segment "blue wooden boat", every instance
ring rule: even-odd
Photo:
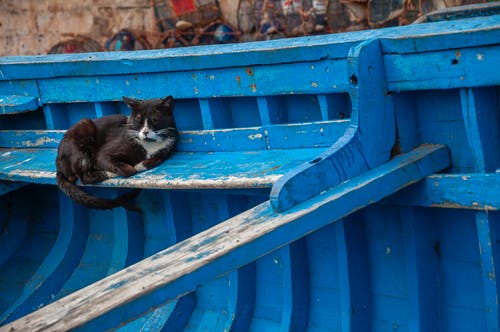
[[[120,330],[131,331],[499,331],[499,314],[500,212],[500,15],[494,12],[484,16],[377,30],[244,44],[147,51],[1,58],[0,72],[0,331]],[[175,97],[175,117],[181,134],[177,153],[158,167],[129,178],[115,178],[85,189],[104,197],[113,197],[130,188],[142,188],[134,211],[119,208],[108,211],[91,210],[75,204],[54,185],[56,148],[65,130],[82,118],[129,112],[121,97],[156,98],[170,94]]]

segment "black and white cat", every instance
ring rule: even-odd
[[[175,151],[178,135],[173,114],[173,100],[172,96],[161,99],[142,100],[124,97],[122,98],[132,111],[129,117],[121,115],[111,115],[91,120],[87,119],[81,120],[67,131],[60,143],[56,163],[57,173],[56,178],[59,188],[76,202],[85,206],[98,209],[109,209],[123,205],[136,196],[138,191],[129,192],[115,199],[106,199],[93,196],[85,192],[74,184],[78,178],[83,184],[96,183],[115,176],[129,177],[139,172],[155,167],[164,161]]]

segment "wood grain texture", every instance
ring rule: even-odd
[[[0,114],[13,114],[36,110],[40,105],[37,97],[30,96],[16,95],[0,95]]]
[[[282,124],[268,125],[259,127],[235,128],[192,131],[181,131],[177,151],[189,152],[240,151],[264,149],[285,149],[317,147],[328,147],[336,140],[343,135],[350,123],[349,119],[344,120],[322,121],[311,123]],[[56,148],[64,134],[65,130],[0,130],[0,148]]]
[[[423,181],[415,185],[400,192],[398,195],[388,198],[385,202],[392,204],[415,206],[433,207],[437,207],[449,209],[467,209],[487,211],[494,211],[500,209],[500,197],[498,193],[500,190],[500,173],[477,174],[469,173],[461,174],[442,174],[430,176]]]
[[[49,329],[53,331],[61,331],[77,327],[105,313],[117,308],[126,306],[146,295],[157,291],[161,292],[163,300],[175,298],[198,287],[215,277],[225,275],[231,271],[279,247],[284,245],[361,208],[373,203],[428,175],[448,166],[449,158],[446,148],[440,146],[428,145],[396,158],[389,162],[324,193],[284,213],[275,213],[268,201],[146,259],[122,271],[118,272],[14,322],[0,328],[3,331],[15,331],[28,329],[34,331]],[[150,302],[153,307],[161,304]]]
[[[294,167],[308,160],[316,157],[320,150],[319,148],[304,149],[265,150],[234,152],[205,152],[201,153],[187,152],[178,152],[165,162],[152,170],[146,171],[129,178],[116,178],[104,181],[101,186],[167,189],[197,189],[252,188],[269,188],[281,176]],[[55,184],[55,163],[56,149],[23,149],[21,150],[0,150],[0,179],[12,181],[23,181],[46,184]],[[186,173],[187,168],[190,172]]]
[[[270,200],[276,211],[283,211],[349,178],[380,164],[389,158],[391,149],[395,142],[394,111],[392,98],[386,94],[385,81],[380,46],[378,40],[374,40],[361,43],[350,50],[348,58],[348,71],[351,84],[349,92],[352,104],[351,123],[344,135],[340,138],[326,151],[315,159],[299,166],[278,180],[272,189]]]

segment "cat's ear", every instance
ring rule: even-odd
[[[137,99],[127,97],[123,96],[122,98],[125,103],[132,109],[137,108],[135,107],[139,106],[140,101]]]
[[[173,105],[173,98],[170,94],[169,96],[163,99],[161,103],[162,106],[168,108],[170,108],[171,109]]]

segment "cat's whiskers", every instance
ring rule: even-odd
[[[176,131],[176,129],[172,127],[168,127],[166,128],[160,129],[154,132],[158,135],[161,136],[166,136],[171,134],[173,132],[171,131]]]
[[[128,129],[126,131],[126,136],[127,136],[129,140],[137,141],[141,140],[139,138],[138,132],[134,130]]]

